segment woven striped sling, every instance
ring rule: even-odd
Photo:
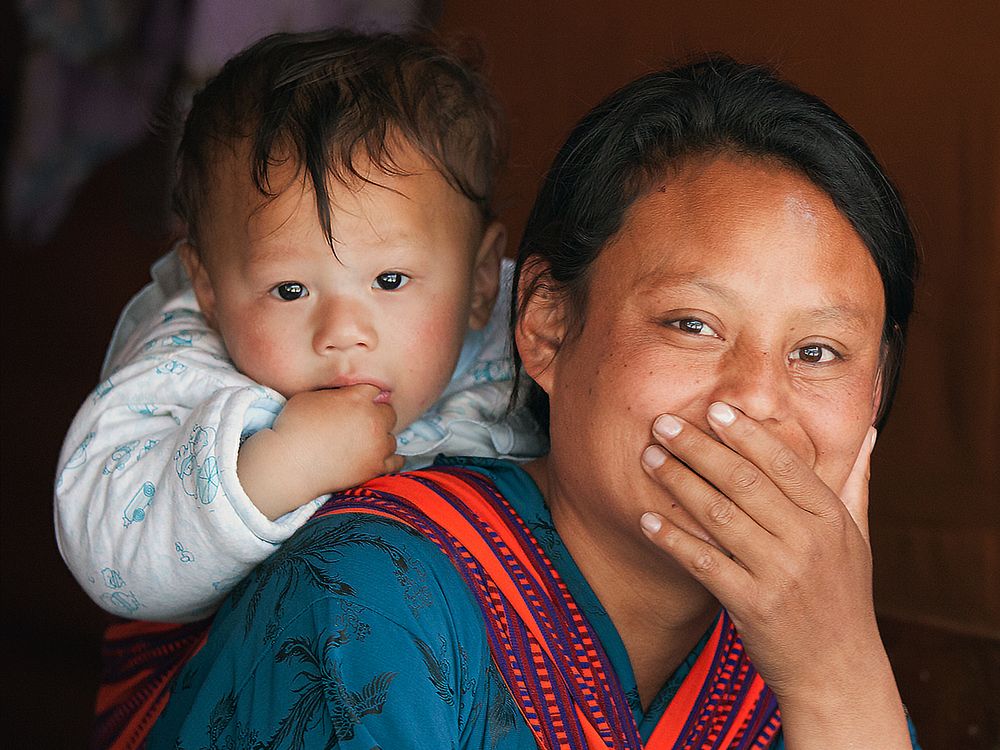
[[[477,472],[452,466],[380,478],[334,497],[315,514],[310,524],[330,514],[369,513],[403,522],[434,542],[452,561],[479,603],[494,661],[539,747],[545,750],[596,750],[600,748],[666,750],[762,750],[770,745],[781,725],[775,698],[750,663],[728,616],[723,611],[697,660],[646,744],[642,744],[629,706],[594,630],[581,614],[561,578],[525,524],[488,479]],[[161,626],[150,623],[122,623],[109,629],[106,641],[106,680],[99,693],[97,748],[138,749],[169,696],[169,681],[204,641],[207,625]]]

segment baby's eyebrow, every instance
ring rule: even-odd
[[[287,260],[295,255],[295,247],[288,242],[270,242],[265,239],[250,242],[245,249],[245,257],[250,261],[256,264],[268,264]]]

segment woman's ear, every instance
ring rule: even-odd
[[[871,403],[872,404],[870,424],[876,425],[881,412],[884,396],[884,387],[886,375],[886,369],[889,364],[889,345],[883,342],[880,348],[879,360],[873,384]]]
[[[472,291],[468,327],[476,331],[482,329],[490,319],[499,289],[500,265],[507,243],[507,234],[505,226],[498,222],[494,221],[489,224],[484,232],[475,256],[472,279]]]
[[[179,244],[177,251],[183,266],[190,280],[201,311],[210,326],[215,329],[215,294],[208,271],[197,250],[188,240]]]
[[[880,414],[883,398],[884,368],[885,364],[884,361],[879,364],[874,381],[872,396],[872,408],[870,418],[870,424],[875,425],[877,422]]]
[[[519,314],[515,328],[515,342],[526,373],[547,393],[551,394],[554,380],[553,364],[566,336],[566,297],[555,288],[550,276],[547,264],[538,261],[523,268],[518,289]]]

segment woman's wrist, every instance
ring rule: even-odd
[[[833,750],[841,748],[879,748],[883,750],[910,750],[911,744],[905,714],[888,659],[880,641],[874,653],[858,654],[853,665],[845,671],[828,675],[822,687],[812,690],[797,690],[778,697],[786,746],[789,750]]]

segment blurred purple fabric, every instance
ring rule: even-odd
[[[190,96],[234,54],[262,36],[278,31],[305,31],[328,27],[348,27],[363,31],[405,31],[427,21],[428,4],[413,0],[84,0],[21,0],[20,7],[27,35],[27,50],[17,120],[4,183],[7,228],[13,235],[37,244],[50,237],[71,205],[76,193],[94,168],[144,137],[171,84],[177,84],[178,108],[183,111]]]

